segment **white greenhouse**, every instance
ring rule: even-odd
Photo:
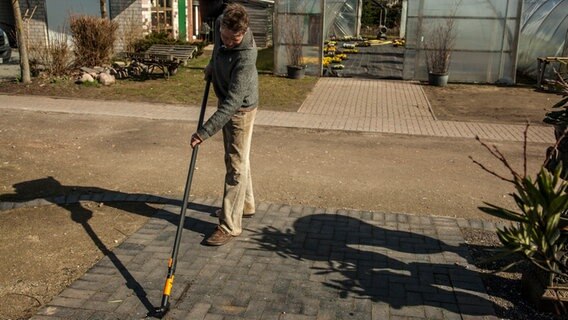
[[[401,31],[406,39],[402,72],[402,78],[408,80],[426,80],[428,76],[425,58],[425,44],[432,35],[433,28],[452,17],[457,35],[450,62],[450,82],[493,83],[500,81],[511,83],[516,81],[517,72],[536,77],[537,57],[568,57],[568,0],[401,0],[403,10],[401,20]],[[361,28],[362,0],[277,0],[275,7],[274,45],[275,53],[275,74],[286,74],[287,50],[290,44],[283,35],[290,30],[284,20],[284,16],[296,16],[303,21],[301,29],[301,46],[304,58],[307,65],[306,74],[322,76],[322,50],[324,42],[330,35],[343,36],[358,36]]]
[[[536,61],[536,57],[568,57],[568,0],[525,0],[524,5],[519,46],[518,55],[518,71],[528,76],[536,77],[537,66]]]

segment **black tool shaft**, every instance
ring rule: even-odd
[[[181,241],[189,199],[193,176],[198,153],[199,145],[196,145],[193,149],[189,167],[188,174],[185,186],[180,215],[180,218],[176,233],[174,244],[171,256],[168,263],[168,271],[163,293],[161,304],[161,307],[156,310],[156,313],[162,316],[169,310],[169,299],[173,285],[174,278],[177,262],[177,258]],[[207,80],[199,117],[198,124],[198,129],[202,127],[204,119],[210,86],[210,80]]]

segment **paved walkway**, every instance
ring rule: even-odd
[[[214,229],[217,220],[209,215],[221,204],[220,199],[193,199],[187,216],[172,295],[172,309],[166,317],[170,319],[281,319],[285,320],[364,319],[496,319],[478,272],[471,263],[460,227],[494,229],[495,225],[480,221],[377,212],[352,211],[281,204],[259,203],[256,217],[244,220],[244,234],[224,247],[210,247],[201,245],[204,236]],[[0,203],[0,211],[19,207],[94,201],[98,202],[129,201],[162,203],[163,207],[148,223],[41,309],[34,319],[139,319],[159,305],[180,210],[179,201],[148,195],[116,194],[74,194],[51,199],[39,199],[22,203]],[[408,82],[322,78],[297,113],[260,111],[257,118],[258,125],[471,138],[477,135],[487,139],[521,141],[524,126],[437,121],[431,112],[426,96],[418,84]],[[13,96],[3,100],[0,109],[9,109],[179,120],[197,120],[199,108],[137,103],[88,101]],[[529,134],[529,141],[552,143],[552,128],[534,126]]]
[[[172,294],[172,306],[167,319],[299,319],[303,320],[344,319],[496,319],[477,271],[468,262],[469,257],[459,226],[468,221],[441,217],[428,217],[378,212],[351,211],[276,204],[260,203],[255,217],[244,220],[244,233],[238,238],[223,247],[202,246],[203,235],[211,233],[217,220],[209,215],[221,204],[221,199],[194,199],[187,214]],[[140,319],[159,305],[180,210],[179,203],[166,205],[148,223],[115,249],[39,311],[32,319]],[[76,196],[59,200],[65,203],[106,199],[113,202],[113,195]],[[132,195],[145,198],[139,201],[151,201],[150,196]],[[121,202],[129,196],[115,194]]]
[[[426,96],[419,83],[404,81],[372,80],[349,78],[320,78],[313,91],[307,98],[298,112],[282,112],[268,111],[260,109],[256,118],[255,125],[332,130],[419,135],[443,137],[473,138],[477,136],[485,140],[504,141],[523,141],[524,125],[445,121],[435,119]],[[93,101],[24,96],[14,96],[2,101],[0,108],[53,112],[90,114],[170,120],[197,121],[200,109],[196,107],[181,108],[174,105],[125,102],[119,101]],[[553,143],[554,139],[552,127],[532,125],[527,136],[529,142]],[[209,115],[214,110],[208,110]]]

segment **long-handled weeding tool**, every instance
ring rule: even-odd
[[[187,209],[190,191],[199,145],[196,145],[193,149],[192,155],[189,167],[189,170],[184,193],[180,215],[180,218],[177,230],[174,244],[171,256],[168,262],[168,271],[165,283],[160,307],[155,309],[152,316],[159,318],[161,318],[169,311],[170,305],[169,299],[173,285],[175,270],[176,270],[177,260],[182,233],[184,226],[185,215]],[[203,97],[200,114],[198,122],[198,130],[203,124],[210,86],[210,80],[207,80]]]

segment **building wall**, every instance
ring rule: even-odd
[[[45,2],[44,0],[32,0],[28,1],[20,1],[20,5],[22,16],[25,19],[24,24],[24,28],[28,42],[28,46],[32,45],[36,43],[41,44],[46,44],[48,40],[47,33],[48,35],[47,24],[47,16]],[[30,6],[28,8],[28,2]],[[30,19],[28,18],[32,15]]]
[[[128,42],[135,37],[142,37],[149,33],[151,20],[151,11],[150,13],[151,4],[150,0],[111,0],[109,6],[110,13],[109,17],[118,24],[117,37],[117,41],[115,44],[115,52],[119,52],[129,50],[127,47]]]
[[[119,25],[118,34],[118,40],[114,50],[117,52],[130,50],[127,46],[128,40],[134,37],[142,37],[150,33],[152,24],[152,0],[110,0],[110,13],[109,17]],[[193,4],[193,0],[172,0],[172,35],[183,40],[192,40],[193,34],[193,16],[192,12]]]
[[[150,32],[151,24],[151,0],[110,0],[108,6],[109,18],[118,23],[117,43],[115,45],[115,52],[125,51],[128,40],[134,37],[142,37],[146,35]],[[23,16],[28,12],[28,17],[35,8],[33,16],[24,23],[25,33],[28,38],[28,44],[39,45],[46,45],[48,42],[48,24],[45,0],[26,0],[20,2],[21,11]],[[193,34],[193,0],[175,0],[172,3],[174,13],[173,22],[174,36],[179,37],[180,24],[185,24],[185,36],[181,39],[188,40],[192,40]],[[14,27],[14,20],[10,0],[0,0],[0,26],[5,27]],[[180,19],[179,8],[185,9],[185,19]],[[185,6],[178,4],[182,1],[184,2]]]

